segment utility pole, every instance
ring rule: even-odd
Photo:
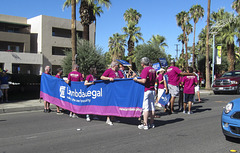
[[[176,62],[178,59],[178,50],[179,52],[178,48],[179,44],[175,44],[176,48],[176,54],[177,52],[176,57]]]

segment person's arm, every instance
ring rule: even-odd
[[[105,80],[114,81],[114,78],[110,77],[101,76],[100,78],[101,80]]]
[[[140,83],[145,84],[146,83],[146,79],[137,79],[136,76],[133,80]]]
[[[192,73],[180,72],[179,75],[182,76],[194,76],[196,74]]]
[[[87,85],[85,86],[90,85],[94,84],[94,81],[90,82],[87,81],[89,80],[85,80],[84,85]]]

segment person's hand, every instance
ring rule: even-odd
[[[114,79],[110,77],[109,76],[109,81],[114,81]]]
[[[166,89],[165,93],[168,94],[168,89]]]
[[[133,80],[136,81],[137,81],[137,78],[135,76]]]

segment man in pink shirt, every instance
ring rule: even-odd
[[[171,60],[171,65],[167,70],[166,75],[168,75],[168,84],[169,92],[171,95],[170,104],[171,102],[170,109],[170,113],[176,113],[173,110],[174,103],[175,99],[179,92],[179,88],[178,86],[180,82],[179,83],[180,79],[180,76],[195,75],[192,73],[183,73],[179,68],[175,66],[175,61],[173,60]]]
[[[100,78],[101,80],[105,80],[114,81],[114,79],[120,78],[124,78],[124,77],[121,72],[122,71],[119,71],[118,63],[114,61],[111,63],[111,68],[107,69],[102,75]],[[113,125],[112,121],[111,121],[109,116],[107,116],[107,120],[106,123],[110,125]]]
[[[81,73],[79,72],[78,71],[79,67],[76,63],[75,65],[74,63],[73,68],[72,70],[74,70],[68,74],[68,78],[67,83],[74,81],[84,81],[84,79]],[[74,118],[78,118],[76,114],[72,112],[70,112],[69,117],[72,118],[70,117]]]
[[[142,105],[143,113],[143,119],[144,123],[140,125],[138,125],[138,128],[141,129],[148,130],[150,126],[150,128],[154,128],[156,126],[153,124],[154,120],[155,108],[154,109],[155,88],[154,88],[156,77],[156,73],[155,69],[150,66],[149,65],[149,60],[147,57],[143,57],[141,60],[141,65],[144,69],[142,70],[141,75],[140,74],[141,79],[134,78],[133,80],[137,82],[141,83],[145,85],[144,94],[143,107]],[[150,115],[150,123],[148,126],[148,117]]]
[[[184,76],[182,79],[182,84],[184,85],[184,89],[183,92],[185,96],[184,105],[183,113],[186,113],[186,108],[188,102],[188,114],[192,114],[191,108],[192,104],[193,100],[194,102],[195,88],[196,84],[197,86],[198,81],[196,76]],[[189,73],[193,73],[193,69],[192,67],[188,67],[188,68],[187,72]]]

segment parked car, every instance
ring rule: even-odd
[[[235,138],[240,138],[240,98],[233,100],[227,104],[225,108],[223,110],[221,119],[221,123],[223,134],[225,135],[226,139]]]
[[[238,70],[239,71],[235,70],[237,71],[230,71],[226,72],[220,77],[214,80],[212,88],[215,95],[216,94],[225,92],[229,92],[234,93],[232,92],[239,94],[240,92],[240,71]]]

